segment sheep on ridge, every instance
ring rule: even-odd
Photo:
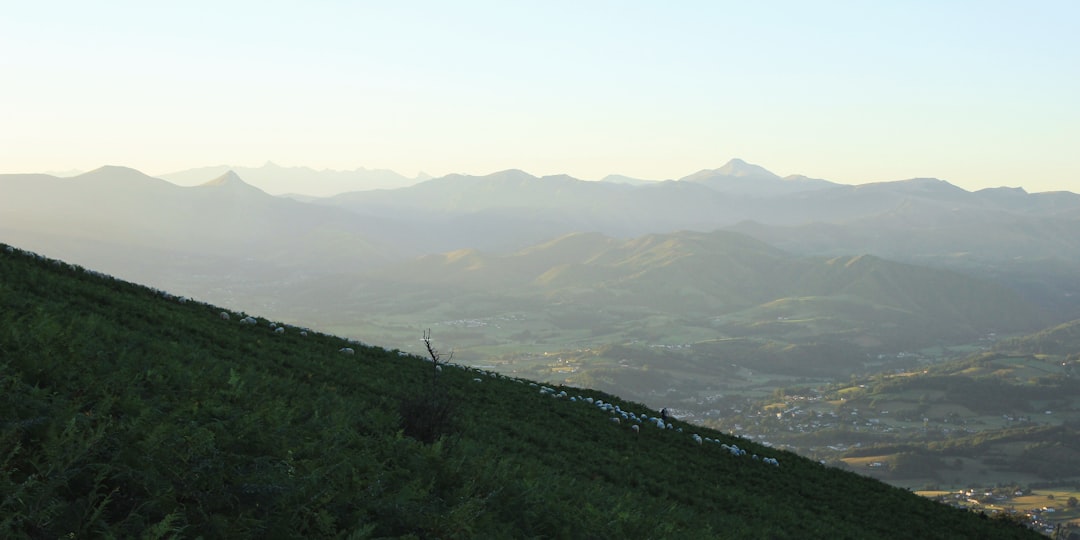
[[[354,349],[346,347],[339,349],[339,353],[347,354],[348,355],[352,355],[355,353]]]
[[[228,312],[223,311],[219,313],[219,317],[223,320],[227,321],[230,320],[230,316]]]

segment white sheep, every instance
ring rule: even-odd
[[[278,334],[282,334],[285,332],[285,328],[283,327],[279,327],[275,328],[274,332]]]
[[[300,334],[301,337],[306,337],[308,336],[308,332],[306,331],[301,331]]]
[[[639,433],[640,430],[640,426],[638,424],[634,424],[632,425],[631,426],[631,430],[635,432],[635,433]]]
[[[355,353],[354,349],[346,347],[339,349],[338,353],[342,353],[348,355],[352,355]]]
[[[616,424],[620,424],[621,422],[619,418],[617,417],[612,417],[611,416],[610,421]]]
[[[223,320],[227,321],[230,320],[230,316],[228,312],[223,311],[219,313],[219,317]]]
[[[701,445],[703,440],[701,436],[696,433],[692,435],[692,439],[699,445]]]
[[[241,324],[250,325],[255,325],[257,324],[257,320],[252,317],[249,316],[244,318],[239,321]]]

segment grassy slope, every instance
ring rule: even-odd
[[[593,406],[543,395],[528,383],[447,367],[439,383],[456,403],[451,433],[432,445],[402,435],[399,404],[430,386],[430,363],[374,347],[356,346],[356,356],[338,354],[343,339],[315,333],[303,338],[294,327],[275,335],[262,319],[257,327],[219,319],[219,308],[195,302],[182,303],[151,290],[0,248],[0,537],[229,537],[529,537],[988,538],[1027,537],[1028,532],[934,503],[900,489],[700,428],[679,433],[643,426],[639,436]],[[727,454],[716,443],[699,446],[688,437],[692,430],[781,460],[778,469]],[[570,389],[643,413],[644,407],[597,393]]]

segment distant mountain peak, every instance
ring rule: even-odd
[[[1028,195],[1029,193],[1022,187],[1015,187],[1002,186],[998,187],[981,189],[976,193],[995,193],[999,194],[1022,195]]]
[[[656,181],[636,178],[618,174],[610,174],[601,179],[602,182],[616,183],[621,184],[638,185],[651,184],[656,183]]]
[[[165,181],[154,177],[149,176],[142,172],[132,168],[122,166],[106,165],[85,173],[75,176],[74,178],[81,181],[103,182],[113,185],[140,185],[148,183],[159,184],[169,184]]]
[[[702,184],[720,192],[752,196],[773,196],[832,187],[837,184],[828,181],[799,176],[791,176],[783,178],[760,166],[748,163],[741,159],[733,158],[721,168],[701,170],[680,180]]]
[[[733,158],[722,167],[713,171],[716,174],[721,174],[726,176],[741,177],[756,177],[779,178],[779,176],[758,165],[751,164],[739,158]]]
[[[229,190],[234,192],[239,191],[248,191],[264,193],[262,190],[245,182],[235,171],[230,170],[220,176],[196,187],[203,188],[212,188]]]
[[[722,167],[715,169],[704,169],[688,176],[683,178],[683,180],[703,182],[714,181],[721,179],[756,179],[779,180],[779,176],[760,166],[748,163],[738,158],[734,158],[729,161]]]
[[[823,179],[809,177],[805,175],[798,174],[794,174],[783,177],[782,179],[789,182],[816,183],[820,184],[825,183],[831,184],[833,183]]]
[[[203,186],[228,186],[240,184],[247,185],[234,170],[230,170],[218,177],[201,185]]]
[[[933,193],[942,194],[965,194],[969,192],[944,180],[936,178],[926,177],[919,177],[904,180],[880,182],[858,185],[856,189],[876,189],[882,187],[887,187],[891,189],[899,189],[914,193],[929,194]]]
[[[528,179],[536,179],[536,177],[520,169],[509,169],[500,171],[486,175],[490,178],[499,178],[519,180]]]
[[[145,177],[146,175],[140,171],[129,167],[112,165],[106,165],[77,176],[83,178],[103,177],[108,176]]]

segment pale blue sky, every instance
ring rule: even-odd
[[[126,164],[153,175],[218,163],[257,167],[268,160],[283,165],[341,169],[388,168],[406,174],[488,173],[508,168],[593,179],[614,173],[649,179],[677,178],[739,157],[783,175],[802,174],[852,184],[932,175],[969,189],[1007,185],[1037,191],[1080,188],[1080,2],[876,2],[447,1],[443,2],[0,2],[0,172],[34,172]]]

